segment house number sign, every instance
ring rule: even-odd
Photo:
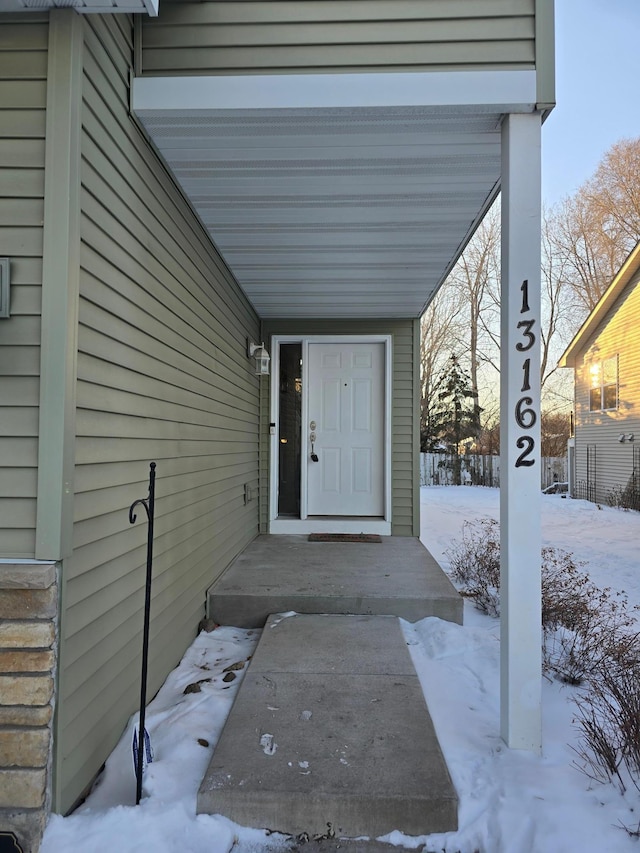
[[[516,343],[515,348],[519,356],[523,355],[522,367],[523,377],[520,391],[522,395],[518,400],[515,407],[515,420],[518,427],[523,430],[531,430],[537,422],[538,417],[533,398],[527,394],[531,389],[530,381],[531,359],[527,354],[534,346],[536,342],[536,336],[533,330],[535,323],[535,319],[526,315],[533,313],[529,306],[528,281],[526,278],[521,285],[522,301],[519,315],[525,315],[516,325],[522,339]],[[532,467],[535,463],[535,458],[531,458],[535,448],[535,439],[530,435],[525,434],[518,437],[516,444],[517,448],[521,451],[515,462],[515,467]]]
[[[18,841],[18,840],[14,832],[2,830],[4,831],[0,831],[0,853],[23,853],[23,848]]]

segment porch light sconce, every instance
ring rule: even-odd
[[[10,300],[10,263],[9,258],[0,258],[0,318],[10,318],[9,304]]]
[[[624,434],[620,434],[618,438],[618,440],[620,443],[624,443],[626,439],[626,435]]]
[[[632,442],[634,441],[634,435],[635,434],[631,433],[627,435],[627,441]]]
[[[263,343],[257,344],[247,340],[247,353],[249,358],[255,358],[255,374],[259,376],[265,375],[269,375],[269,369],[270,357]]]

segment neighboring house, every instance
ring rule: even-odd
[[[540,123],[554,103],[552,0],[319,0],[315,2],[161,2],[158,17],[148,17],[138,2],[76,3],[83,15],[52,0],[4,0],[0,17],[0,255],[5,258],[0,341],[0,615],[11,621],[4,647],[19,649],[22,678],[0,674],[0,726],[29,726],[30,757],[0,759],[0,785],[15,785],[16,824],[42,814],[44,787],[53,782],[52,809],[67,812],[91,783],[137,705],[146,524],[129,525],[128,506],[146,494],[149,461],[156,460],[158,481],[149,688],[151,696],[195,636],[210,585],[259,532],[366,531],[403,536],[419,536],[419,316],[452,267],[502,184],[510,235],[503,264],[520,292],[522,279],[536,280],[536,208],[539,204]],[[271,356],[271,378],[257,377],[246,348],[250,342],[264,343]],[[48,766],[48,732],[54,703],[53,764]],[[348,437],[352,424],[363,439],[355,445]]]
[[[570,489],[574,497],[640,509],[640,344],[638,338],[640,323],[640,242],[631,253],[560,359],[559,366],[575,368],[575,440],[570,452],[573,464],[570,474]]]

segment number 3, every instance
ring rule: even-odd
[[[517,329],[524,329],[523,336],[527,339],[527,343],[518,342],[515,347],[517,351],[524,352],[532,348],[535,342],[535,336],[531,330],[536,320],[525,320],[518,322]]]

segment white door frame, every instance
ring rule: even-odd
[[[283,534],[322,532],[343,533],[377,533],[381,535],[391,535],[391,437],[392,383],[392,335],[273,335],[271,341],[272,372],[271,377],[270,423],[275,426],[270,428],[270,443],[269,532]],[[301,506],[300,519],[278,519],[279,454],[278,449],[279,423],[279,385],[280,345],[287,343],[302,343],[302,425],[308,424],[308,404],[306,392],[308,385],[308,344],[313,343],[369,343],[380,342],[384,344],[384,500],[384,517],[379,519],[358,518],[308,518],[307,513],[307,466],[301,463]],[[306,460],[309,454],[308,439],[308,430],[303,428],[301,438],[301,459]]]

